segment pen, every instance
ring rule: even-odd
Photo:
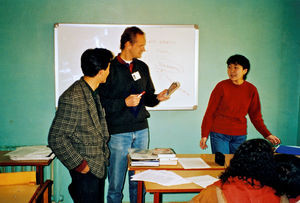
[[[145,91],[144,91],[137,96],[140,97],[144,95],[145,93]]]
[[[50,156],[54,153],[52,152],[48,155],[46,156],[48,157],[52,157]]]

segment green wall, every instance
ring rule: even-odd
[[[199,28],[199,102],[198,109],[194,111],[153,111],[149,120],[151,134],[150,147],[173,147],[177,153],[210,153],[210,149],[204,151],[199,148],[201,122],[207,105],[210,93],[218,81],[227,78],[225,61],[231,55],[237,53],[247,56],[250,60],[252,67],[248,77],[248,81],[254,83],[258,89],[261,101],[264,120],[270,131],[281,139],[283,144],[300,145],[299,131],[300,81],[299,83],[300,69],[299,14],[300,0],[263,0],[257,1],[229,0],[100,0],[0,0],[0,146],[9,146],[47,144],[47,134],[55,112],[54,85],[54,57],[53,24],[58,23],[134,24],[197,24]],[[63,197],[65,202],[71,201],[67,191],[67,186],[70,180],[67,170],[59,162],[55,160],[55,202]],[[192,195],[175,194],[163,196],[165,201],[171,200],[182,201],[190,199]],[[249,122],[248,129],[248,138],[262,137]],[[126,183],[124,201],[129,201],[128,192]],[[153,196],[147,193],[147,201],[151,201]]]

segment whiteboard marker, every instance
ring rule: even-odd
[[[145,93],[145,91],[144,91],[137,96],[140,97],[144,95]]]

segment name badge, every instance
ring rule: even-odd
[[[141,80],[141,77],[138,71],[133,73],[132,72],[132,77],[134,80],[135,81],[139,80],[140,78]]]

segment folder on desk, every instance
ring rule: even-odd
[[[277,153],[288,154],[296,155],[300,155],[300,147],[298,146],[281,145],[280,145],[275,149],[276,154]]]

